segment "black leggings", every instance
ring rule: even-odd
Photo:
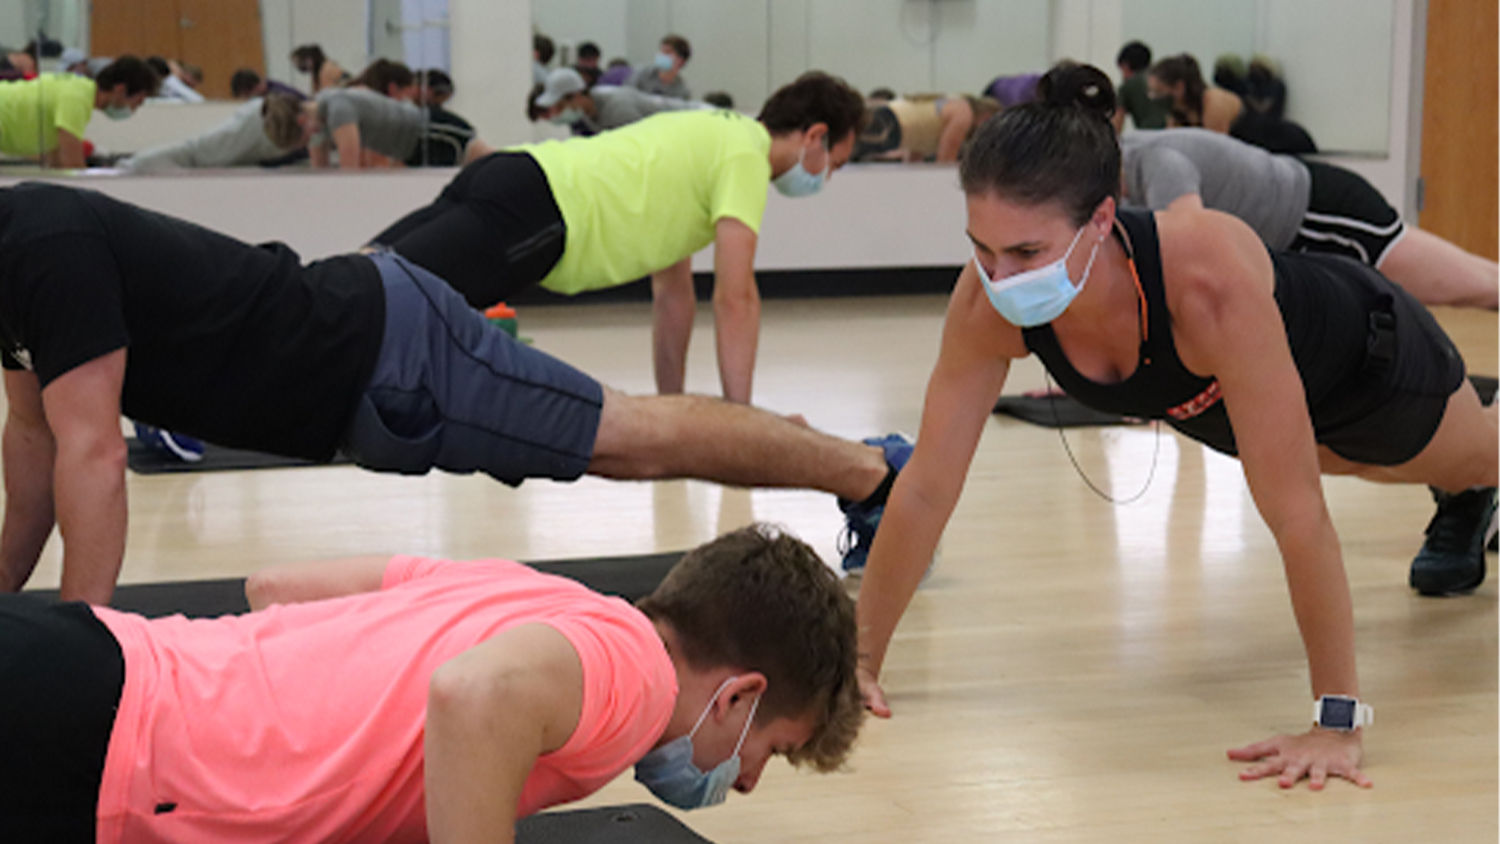
[[[84,603],[50,605],[27,595],[0,594],[0,840],[9,844],[69,844],[95,841],[96,811],[105,758],[124,679],[124,659],[117,640]]]
[[[466,166],[431,205],[412,212],[375,237],[373,242],[393,248],[397,253],[439,277],[461,293],[472,307],[486,308],[543,279],[562,257],[565,244],[565,225],[543,171],[530,155],[512,152],[488,155]]]

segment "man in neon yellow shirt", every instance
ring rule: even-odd
[[[565,295],[621,285],[650,274],[653,282],[655,375],[659,393],[681,393],[695,307],[690,258],[711,242],[715,247],[714,309],[720,377],[725,399],[750,402],[761,308],[752,265],[769,182],[789,196],[814,194],[831,173],[848,161],[864,113],[863,98],[839,78],[811,71],[773,94],[756,120],[725,110],[664,113],[597,136],[524,146],[487,156],[466,167],[431,205],[410,214],[374,238],[454,285],[475,308],[489,306],[534,283]]]
[[[74,74],[45,74],[31,80],[0,82],[0,152],[8,156],[38,160],[50,167],[79,168],[85,166],[83,139],[86,128],[96,107],[117,120],[129,117],[156,89],[159,81],[154,71],[141,58],[123,56],[101,70],[94,79]]]

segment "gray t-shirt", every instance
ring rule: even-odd
[[[332,146],[332,133],[343,125],[356,124],[359,130],[361,146],[398,161],[406,161],[417,148],[424,121],[423,111],[413,104],[393,99],[367,89],[357,88],[341,88],[321,90],[316,97],[317,109],[322,128],[312,140],[312,145]]]
[[[686,100],[690,98],[690,93],[680,72],[672,82],[668,83],[661,79],[659,69],[652,65],[648,65],[637,70],[628,82],[629,86],[651,94],[677,99]]]
[[[631,87],[597,86],[588,92],[596,104],[597,114],[587,121],[599,130],[615,129],[660,112],[667,111],[705,109],[713,107],[705,103],[653,95]]]
[[[1311,177],[1306,167],[1293,156],[1273,154],[1220,133],[1198,128],[1176,128],[1124,133],[1121,137],[1126,200],[1159,211],[1181,196],[1197,192],[1205,207],[1234,215],[1250,225],[1270,248],[1280,250],[1290,245],[1309,206]]]

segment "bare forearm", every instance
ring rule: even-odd
[[[686,359],[696,312],[696,303],[693,289],[690,264],[685,261],[653,274],[653,361],[657,389],[659,394],[681,394],[685,387]]]
[[[891,637],[920,583],[932,558],[954,504],[929,500],[902,477],[898,479],[893,489],[865,570],[856,609],[859,664],[877,677],[880,673]]]
[[[724,398],[730,401],[747,404],[751,402],[754,370],[756,361],[760,318],[760,302],[752,284],[750,296],[715,296],[715,336],[720,377]]]
[[[122,564],[126,536],[127,511],[124,475],[125,447],[121,438],[117,443],[101,444],[92,448],[73,451],[60,448],[55,465],[55,495],[57,520],[64,544],[64,556],[61,595],[64,600],[81,600],[96,604],[108,603]]]
[[[3,528],[0,528],[0,592],[18,591],[30,577],[54,525],[52,474],[54,452],[52,440],[45,432],[23,432],[14,424],[7,424],[3,439],[3,456],[6,502]]]
[[[1319,519],[1308,516],[1309,525],[1288,525],[1275,532],[1283,557],[1290,596],[1308,659],[1313,696],[1327,694],[1359,695],[1352,604],[1336,534],[1326,517]]]

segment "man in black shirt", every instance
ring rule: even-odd
[[[0,591],[16,591],[27,581],[55,522],[64,541],[62,597],[107,603],[122,562],[127,519],[120,415],[227,446],[326,461],[342,450],[364,468],[405,473],[482,471],[512,486],[531,476],[571,481],[585,473],[620,479],[694,477],[735,485],[815,488],[837,494],[866,520],[880,508],[894,472],[884,449],[834,438],[765,411],[698,396],[628,396],[606,389],[584,373],[515,341],[488,323],[437,277],[389,253],[341,256],[304,265],[283,243],[256,246],[91,192],[38,183],[0,190],[0,347],[9,406],[2,445],[7,507],[0,535]]]

